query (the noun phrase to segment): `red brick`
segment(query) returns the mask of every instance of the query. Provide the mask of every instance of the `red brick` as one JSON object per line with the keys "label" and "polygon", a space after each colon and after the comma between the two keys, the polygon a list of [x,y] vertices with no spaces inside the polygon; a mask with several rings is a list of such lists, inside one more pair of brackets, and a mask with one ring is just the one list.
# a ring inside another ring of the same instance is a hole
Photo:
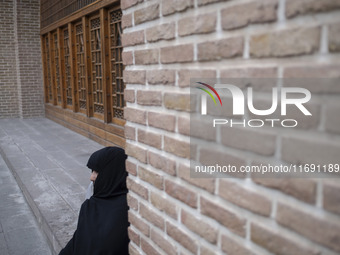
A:
{"label": "red brick", "polygon": [[227,78],[225,79],[234,78],[244,78],[235,80],[235,84],[237,80],[237,86],[242,89],[247,87],[251,87],[255,90],[272,92],[272,88],[277,86],[277,81],[278,71],[277,67],[243,67],[241,68],[231,68],[225,69],[220,71],[220,78],[222,79]]}
{"label": "red brick", "polygon": [[256,223],[251,223],[251,240],[261,246],[268,250],[274,254],[281,255],[291,254],[308,255],[315,255],[320,254],[318,250],[316,250],[305,244],[299,241],[294,238],[287,235],[284,235],[280,229],[270,228],[270,226],[267,227],[261,226]]}
{"label": "red brick", "polygon": [[129,245],[129,255],[141,255],[142,253],[133,246],[131,242]]}
{"label": "red brick", "polygon": [[190,85],[190,79],[193,78],[211,78],[215,79],[216,77],[216,71],[214,70],[208,70],[200,69],[202,70],[197,70],[183,69],[185,70],[180,70],[178,73],[178,83],[180,87],[189,87]]}
{"label": "red brick", "polygon": [[274,176],[274,178],[263,178],[263,176],[253,175],[253,181],[268,188],[275,189],[279,190],[284,193],[294,197],[306,203],[315,204],[316,200],[316,185],[315,181],[307,179],[296,179],[282,178],[278,178]]}
{"label": "red brick", "polygon": [[177,219],[178,215],[177,214],[177,209],[178,209],[176,204],[168,200],[167,197],[162,196],[162,195],[155,192],[151,192],[150,197],[150,201],[152,204],[154,206],[161,211],[164,212],[171,217],[175,219]]}
{"label": "red brick", "polygon": [[125,148],[126,154],[139,160],[140,162],[145,163],[146,163],[147,159],[147,150],[137,145],[133,144],[127,142]]}
{"label": "red brick", "polygon": [[298,0],[300,1],[292,0],[287,0],[286,2],[286,6],[285,8],[287,17],[291,18],[300,14],[305,14],[319,12],[332,11],[335,9],[340,8],[340,1],[338,0],[325,0],[321,1],[315,0]]}
{"label": "red brick", "polygon": [[137,174],[137,169],[136,164],[133,163],[127,160],[126,163],[126,169],[128,173],[133,175],[136,176]]}
{"label": "red brick", "polygon": [[129,190],[137,194],[143,198],[147,200],[148,198],[148,190],[146,188],[129,177],[127,179],[127,186]]}
{"label": "red brick", "polygon": [[[190,131],[190,136],[196,138],[201,139],[205,141],[216,141],[216,138],[217,134],[216,128],[212,128],[212,121],[210,120],[205,120],[199,117],[191,117],[190,120],[190,124],[189,128],[191,128]],[[179,121],[178,119],[178,123],[179,125]]]}
{"label": "red brick", "polygon": [[134,12],[134,21],[135,25],[136,25],[149,21],[153,20],[159,17],[159,4],[157,3],[158,4],[154,4],[142,9],[140,9]]}
{"label": "red brick", "polygon": [[181,134],[188,135],[189,137],[190,133],[190,120],[189,118],[179,117],[178,118],[178,132]]}
{"label": "red brick", "polygon": [[126,83],[133,84],[140,84],[144,85],[145,83],[146,72],[144,71],[125,70],[124,70],[123,74],[124,78],[124,82]]}
{"label": "red brick", "polygon": [[269,217],[271,213],[271,200],[266,197],[260,194],[260,192],[251,190],[248,188],[242,187],[241,185],[226,179],[220,180],[218,194],[223,198],[228,201],[241,207],[258,214]]}
{"label": "red brick", "polygon": [[139,50],[134,52],[135,58],[135,64],[138,65],[156,64],[158,63],[159,55],[159,50],[157,49],[148,49],[146,50]]}
{"label": "red brick", "polygon": [[138,141],[145,144],[149,145],[156,148],[161,149],[162,141],[162,135],[161,135],[157,133],[150,132],[139,129],[138,130]]}
{"label": "red brick", "polygon": [[131,227],[132,226],[128,227],[128,231],[129,239],[137,245],[139,246],[140,244],[140,235],[131,228]]}
{"label": "red brick", "polygon": [[154,112],[148,112],[148,124],[153,127],[160,128],[169,131],[175,131],[176,117],[172,115]]}
{"label": "red brick", "polygon": [[137,199],[130,194],[132,193],[128,193],[127,196],[127,200],[129,208],[130,209],[134,209],[132,210],[138,211],[138,199]]}
{"label": "red brick", "polygon": [[132,65],[133,63],[133,54],[130,50],[129,52],[122,52],[122,55],[123,65]]}
{"label": "red brick", "polygon": [[124,33],[122,36],[122,43],[123,47],[138,45],[140,44],[144,44],[145,39],[144,38],[144,30],[140,30],[142,31],[137,31],[129,33]]}
{"label": "red brick", "polygon": [[149,42],[155,42],[161,40],[169,40],[175,38],[175,23],[165,23],[167,24],[162,24],[157,26],[146,29],[146,40]]}
{"label": "red brick", "polygon": [[254,128],[246,128],[242,127],[240,128],[232,127],[234,128],[226,127],[221,129],[221,140],[223,145],[230,147],[242,150],[249,151],[253,152],[257,154],[266,156],[270,156],[274,155],[276,148],[276,136],[271,132],[267,131],[265,132],[257,130],[259,129],[254,130]]}
{"label": "red brick", "polygon": [[313,214],[310,210],[304,211],[290,205],[279,203],[277,209],[277,214],[276,218],[278,223],[283,226],[288,228],[302,235],[315,242],[325,246],[337,252],[340,252],[340,226],[339,221],[334,221],[324,215],[319,215]]}
{"label": "red brick", "polygon": [[284,74],[283,78],[340,78],[340,74],[338,71],[340,67],[340,65],[337,64],[333,65],[320,65],[318,64],[312,65],[308,64],[310,65],[298,65],[300,66],[295,65],[287,67],[284,70]]}
{"label": "red brick", "polygon": [[206,5],[214,3],[227,1],[229,0],[198,0],[197,2],[198,6]]}
{"label": "red brick", "polygon": [[182,185],[169,180],[165,180],[165,189],[166,193],[175,198],[190,206],[190,207],[197,208],[197,194],[189,189]]}
{"label": "red brick", "polygon": [[162,92],[160,91],[152,91],[138,90],[137,93],[137,103],[141,105],[154,106],[161,106],[162,104]]}
{"label": "red brick", "polygon": [[245,237],[246,222],[246,219],[222,206],[205,198],[201,196],[200,201],[201,209],[201,213],[209,217],[214,219],[220,223],[231,231],[243,237]]}
{"label": "red brick", "polygon": [[135,128],[128,125],[126,125],[125,124],[124,129],[125,138],[131,140],[136,140],[136,137]]}
{"label": "red brick", "polygon": [[174,85],[175,81],[175,71],[173,70],[168,70],[164,69],[166,70],[153,70],[147,71],[146,76],[146,78],[149,84],[156,85],[160,84],[167,85]]}
{"label": "red brick", "polygon": [[[292,86],[296,87],[299,80],[301,81],[298,85],[309,90],[312,94],[315,93],[340,93],[340,86],[338,86],[339,82],[340,75],[339,71],[340,65],[305,65],[301,66],[294,66],[288,67],[284,69],[283,78],[305,78],[303,79],[293,79],[294,82],[289,83],[290,79],[288,81],[284,86]],[[320,80],[315,78],[329,78]],[[322,82],[322,86],[320,86],[320,82]]]}
{"label": "red brick", "polygon": [[190,175],[190,167],[183,164],[179,164],[178,171],[178,176],[189,183],[194,185],[207,191],[213,194],[215,190],[215,185],[216,179],[214,178],[192,178]]}
{"label": "red brick", "polygon": [[202,217],[199,218],[182,209],[181,212],[181,222],[188,228],[192,231],[196,233],[206,240],[212,243],[212,244],[216,244],[217,242],[217,228],[212,226],[208,223],[206,223]]}
{"label": "red brick", "polygon": [[142,110],[140,110],[133,108],[125,107],[124,110],[124,118],[128,121],[129,121],[141,124],[146,124],[146,111]]}
{"label": "red brick", "polygon": [[168,0],[162,2],[162,15],[165,16],[172,14],[176,12],[181,12],[186,10],[189,8],[193,7],[194,3],[194,1],[192,0]]}
{"label": "red brick", "polygon": [[[199,162],[206,166],[214,166],[217,164],[220,166],[235,166],[237,170],[238,169],[242,166],[246,165],[246,162],[244,158],[233,155],[227,152],[222,152],[222,151],[211,148],[205,147],[207,148],[201,148],[200,151],[200,155]],[[242,173],[234,172],[236,173],[227,173],[231,176],[235,177],[244,178],[246,174]]]}
{"label": "red brick", "polygon": [[150,229],[149,225],[145,222],[145,220],[138,216],[134,213],[132,212],[134,211],[129,210],[128,213],[128,219],[132,226],[136,227],[138,230],[146,236],[149,236],[150,234]]}
{"label": "red brick", "polygon": [[276,78],[278,74],[278,70],[277,67],[242,67],[240,68],[230,68],[222,70],[221,69],[221,73],[220,77],[223,78]]}
{"label": "red brick", "polygon": [[190,235],[186,233],[174,225],[169,222],[166,223],[166,228],[167,234],[179,243],[184,247],[193,253],[196,254],[198,247],[196,241],[190,237]]}
{"label": "red brick", "polygon": [[124,92],[124,100],[127,102],[134,103],[135,101],[135,90],[131,89],[132,90],[128,89],[125,89]]}
{"label": "red brick", "polygon": [[[328,47],[330,52],[339,52],[340,50],[340,23],[336,23],[329,26],[329,30],[328,32],[329,40],[328,38],[329,43]],[[340,8],[340,1],[338,1],[339,6]]]}
{"label": "red brick", "polygon": [[224,30],[228,30],[243,27],[249,25],[247,24],[260,23],[271,22],[276,20],[276,16],[277,11],[276,11],[278,3],[277,0],[267,0],[263,1],[253,1],[248,3],[231,6],[221,10],[222,23],[222,27]]}
{"label": "red brick", "polygon": [[159,215],[154,211],[151,209],[146,205],[142,203],[140,205],[140,209],[139,214],[145,219],[153,225],[163,230],[164,230],[165,224],[163,217]]}
{"label": "red brick", "polygon": [[177,156],[185,158],[190,158],[190,144],[187,142],[172,138],[165,136],[164,137],[164,150]]}
{"label": "red brick", "polygon": [[160,253],[154,248],[152,244],[151,244],[143,238],[141,238],[141,246],[142,250],[146,253],[144,254],[153,255],[161,255],[161,253]]}
{"label": "red brick", "polygon": [[224,252],[228,254],[235,254],[250,255],[254,255],[259,254],[254,252],[254,251],[249,250],[245,245],[235,240],[228,236],[224,235],[223,234],[221,239],[222,241],[221,247]]}
{"label": "red brick", "polygon": [[182,45],[170,46],[161,48],[161,63],[163,64],[178,63],[189,62],[193,61],[194,53],[194,49],[192,44],[184,44],[186,45]]}
{"label": "red brick", "polygon": [[228,38],[215,41],[204,42],[197,45],[198,55],[198,60],[201,61],[205,61],[218,60],[228,58],[233,58],[238,56],[242,56],[243,52],[243,38],[241,37],[234,37],[232,38]]}
{"label": "red brick", "polygon": [[175,93],[165,93],[164,96],[164,106],[169,109],[184,111],[190,112],[190,96],[189,94]]}
{"label": "red brick", "polygon": [[206,246],[202,244],[200,246],[200,254],[209,255],[216,255],[216,252],[214,251],[215,249],[214,250],[209,248]]}
{"label": "red brick", "polygon": [[132,13],[128,14],[125,14],[123,15],[121,20],[122,28],[123,29],[127,28],[132,26]]}
{"label": "red brick", "polygon": [[324,209],[330,212],[340,215],[340,185],[337,183],[336,182],[324,181],[323,184],[323,205]]}
{"label": "red brick", "polygon": [[340,134],[340,116],[339,111],[340,113],[340,107],[339,103],[335,103],[335,102],[332,104],[327,104],[325,108],[325,130],[331,133],[338,134]]}
{"label": "red brick", "polygon": [[282,159],[287,162],[295,164],[312,164],[312,163],[324,165],[325,164],[335,164],[339,163],[340,147],[338,143],[336,143],[329,139],[328,141],[324,139],[312,139],[289,137],[283,137],[282,141],[281,154]]}
{"label": "red brick", "polygon": [[319,49],[320,35],[320,27],[315,27],[309,28],[301,27],[299,28],[290,29],[255,35],[251,36],[249,45],[250,47],[250,56],[255,58],[272,57],[284,57],[289,56],[311,54]]}
{"label": "red brick", "polygon": [[163,190],[163,177],[160,175],[144,168],[140,166],[138,168],[138,175],[140,179],[147,182],[151,184],[155,187],[159,189]]}
{"label": "red brick", "polygon": [[175,176],[176,174],[176,163],[175,161],[168,158],[159,154],[160,153],[154,153],[150,151],[148,153],[148,161],[152,166],[161,170],[168,174]]}
{"label": "red brick", "polygon": [[209,14],[196,15],[198,16],[191,17],[187,17],[183,18],[178,21],[178,33],[180,36],[184,36],[188,35],[197,34],[210,33],[215,31],[216,27],[216,21],[217,17],[216,13],[207,13]]}
{"label": "red brick", "polygon": [[[320,123],[321,107],[320,103],[313,103],[310,101],[304,104],[306,108],[312,115],[312,117],[304,115],[299,108],[294,105],[287,105],[286,110],[286,114],[284,119],[292,119],[296,120],[297,124],[295,128],[302,129],[317,129]],[[280,121],[266,121],[266,119],[271,120],[282,120],[281,109],[280,103],[275,111],[275,112],[269,115],[263,116],[256,115],[248,111],[249,118],[264,120],[264,125],[270,127],[274,126],[278,127],[281,126]],[[256,109],[269,109],[272,105],[272,99],[262,97],[261,99],[255,96],[253,100],[253,104]],[[303,84],[309,85],[308,83],[308,79],[300,79],[300,82],[294,82],[298,79],[294,79],[295,81],[288,83],[291,79],[283,81],[284,85],[288,84],[291,86],[295,84],[297,88],[298,87],[303,87]],[[285,124],[293,124],[292,122],[288,122]],[[316,83],[316,79],[314,79],[314,83]]]}
{"label": "red brick", "polygon": [[171,255],[177,255],[177,250],[176,246],[172,243],[170,242],[169,238],[165,238],[163,235],[163,233],[160,233],[154,229],[151,229],[151,240],[159,247],[168,254]]}
{"label": "red brick", "polygon": [[135,5],[140,2],[142,2],[142,0],[125,0],[123,1],[122,1],[121,5],[121,9],[123,9],[124,10],[129,8]]}

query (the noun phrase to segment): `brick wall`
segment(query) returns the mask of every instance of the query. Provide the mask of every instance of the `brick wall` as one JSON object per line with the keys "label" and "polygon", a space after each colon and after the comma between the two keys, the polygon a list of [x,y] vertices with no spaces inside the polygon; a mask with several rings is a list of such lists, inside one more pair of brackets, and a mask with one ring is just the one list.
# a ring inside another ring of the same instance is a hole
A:
{"label": "brick wall", "polygon": [[[125,66],[124,79],[126,83],[125,98],[127,102],[125,117],[126,150],[129,155],[127,166],[129,173],[128,184],[129,190],[130,254],[338,254],[340,250],[340,186],[338,179],[278,179],[260,178],[194,179],[189,177],[190,138],[189,109],[189,78],[271,77],[278,78],[307,77],[340,78],[340,2],[336,0],[239,0],[222,1],[214,0],[127,0],[120,3],[123,10],[123,59]],[[309,87],[315,100],[312,122],[302,118],[300,128],[288,131],[267,132],[267,129],[251,131],[239,129],[229,130],[229,136],[238,139],[225,141],[226,150],[215,152],[231,161],[250,165],[256,162],[308,163],[317,158],[323,163],[340,162],[340,128],[339,84],[334,85]]]}
{"label": "brick wall", "polygon": [[18,92],[17,89],[17,77],[16,54],[16,49],[14,43],[16,39],[14,13],[14,9],[15,7],[12,0],[7,1],[1,1],[0,6],[1,6],[0,11],[1,26],[0,49],[1,54],[0,63],[0,118],[11,117],[15,117],[19,116]]}
{"label": "brick wall", "polygon": [[24,1],[1,1],[0,19],[2,20],[0,45],[1,47],[1,60],[0,68],[1,72],[0,81],[0,118],[22,117],[24,118],[44,116],[43,94],[40,37],[40,2],[37,0],[28,0]]}

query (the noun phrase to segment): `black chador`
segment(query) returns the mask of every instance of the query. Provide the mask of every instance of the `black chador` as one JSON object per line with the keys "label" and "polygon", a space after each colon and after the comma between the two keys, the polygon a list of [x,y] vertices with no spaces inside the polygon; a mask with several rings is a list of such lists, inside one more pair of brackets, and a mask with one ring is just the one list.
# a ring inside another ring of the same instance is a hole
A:
{"label": "black chador", "polygon": [[116,147],[107,147],[93,153],[89,159],[87,166],[93,171],[98,173],[97,177],[94,183],[94,189],[93,196],[85,201],[82,205],[80,210],[77,228],[72,238],[59,255],[127,255],[129,239],[128,236],[128,218],[127,214],[128,208],[126,195],[128,191],[126,185],[126,181],[127,173],[125,167],[125,161],[127,157],[123,149]]}

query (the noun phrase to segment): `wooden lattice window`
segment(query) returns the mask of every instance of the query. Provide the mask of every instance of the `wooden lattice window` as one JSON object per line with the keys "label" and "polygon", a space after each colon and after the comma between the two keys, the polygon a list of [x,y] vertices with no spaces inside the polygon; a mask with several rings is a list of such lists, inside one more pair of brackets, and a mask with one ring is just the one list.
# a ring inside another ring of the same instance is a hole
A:
{"label": "wooden lattice window", "polygon": [[66,94],[66,103],[68,108],[72,108],[72,95],[71,76],[70,47],[69,43],[70,43],[69,37],[69,33],[68,28],[65,28],[63,31],[63,36],[64,44],[63,42],[64,50],[64,58],[65,70]]}
{"label": "wooden lattice window", "polygon": [[84,44],[84,39],[83,26],[81,23],[75,25],[76,35],[76,57],[77,61],[76,63],[78,83],[79,103],[79,110],[84,113],[85,113],[87,108],[86,103],[87,105],[86,96],[86,83],[85,78],[86,80],[85,71],[85,65]]}
{"label": "wooden lattice window", "polygon": [[93,108],[95,117],[103,118],[104,113],[103,92],[102,64],[101,49],[100,19],[101,18],[97,17],[90,20],[90,30],[91,50],[92,72],[92,84],[93,104]]}
{"label": "wooden lattice window", "polygon": [[65,23],[61,23],[57,27],[50,30],[41,37],[43,42],[42,46],[44,66],[45,102],[85,114],[88,117],[94,117],[108,123],[115,125],[121,126],[125,123],[123,114],[125,105],[124,96],[125,85],[123,81],[122,42],[121,43],[122,31],[121,24],[122,12],[116,4],[111,4],[106,7],[99,8],[82,16],[77,14],[76,18],[72,19]]}
{"label": "wooden lattice window", "polygon": [[53,35],[54,49],[53,47],[54,53],[54,59],[56,71],[56,78],[57,96],[57,101],[58,105],[61,105],[62,100],[61,97],[62,89],[59,68],[59,52],[58,39],[58,35],[56,31]]}
{"label": "wooden lattice window", "polygon": [[52,80],[51,76],[50,57],[50,47],[48,35],[46,35],[44,39],[45,39],[45,46],[44,48],[45,52],[44,52],[46,59],[45,63],[47,75],[46,79],[47,85],[46,83],[47,95],[47,102],[52,102],[53,97],[52,90]]}
{"label": "wooden lattice window", "polygon": [[122,32],[121,25],[121,19],[122,13],[120,9],[110,12],[110,50],[111,72],[112,99],[112,117],[122,119],[124,118],[123,113],[123,109],[125,104],[124,99],[124,89],[125,87],[123,81],[123,73],[122,50],[121,36]]}

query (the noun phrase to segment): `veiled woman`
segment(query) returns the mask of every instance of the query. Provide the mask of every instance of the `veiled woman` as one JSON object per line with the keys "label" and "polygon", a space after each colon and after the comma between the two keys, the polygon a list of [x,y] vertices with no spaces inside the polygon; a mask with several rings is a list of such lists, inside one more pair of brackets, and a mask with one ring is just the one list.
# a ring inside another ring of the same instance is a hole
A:
{"label": "veiled woman", "polygon": [[90,156],[87,165],[92,171],[90,180],[94,182],[93,195],[83,203],[80,210],[77,228],[72,238],[59,255],[128,255],[128,245],[129,241],[127,227],[128,229],[128,218],[127,214],[128,208],[126,195],[128,191],[126,185],[126,181],[127,173],[125,167],[125,161],[127,157],[123,149],[116,147],[106,147],[95,152]]}

